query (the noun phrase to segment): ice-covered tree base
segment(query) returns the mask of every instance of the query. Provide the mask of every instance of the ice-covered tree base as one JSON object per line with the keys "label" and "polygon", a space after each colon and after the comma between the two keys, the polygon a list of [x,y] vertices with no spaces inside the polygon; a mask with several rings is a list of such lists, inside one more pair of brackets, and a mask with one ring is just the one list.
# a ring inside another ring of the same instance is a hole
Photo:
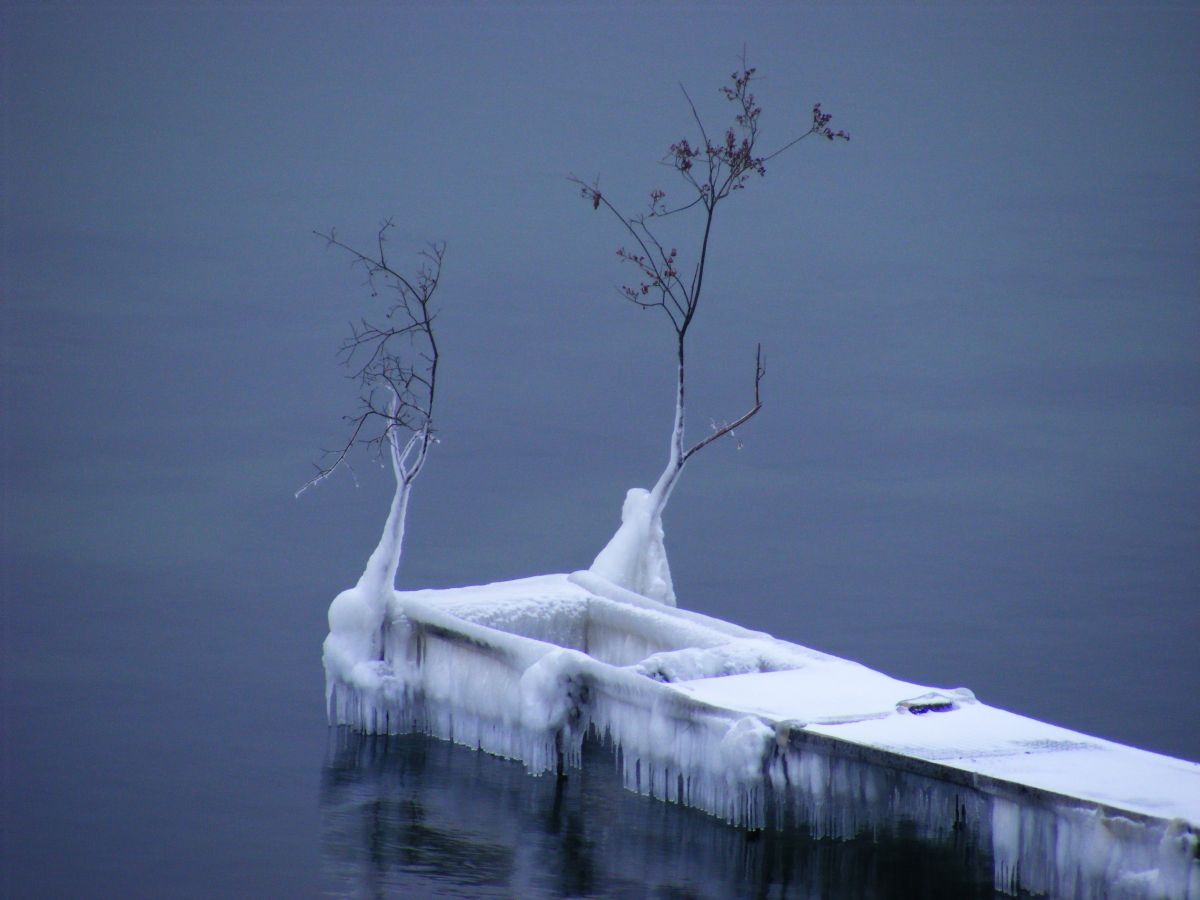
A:
{"label": "ice-covered tree base", "polygon": [[621,526],[593,562],[590,570],[613,584],[670,606],[677,605],[665,547],[661,512],[650,491],[636,488],[628,491],[623,505]]}
{"label": "ice-covered tree base", "polygon": [[394,593],[380,635],[381,656],[348,664],[339,644],[326,652],[330,722],[373,733],[422,732],[523,762],[531,774],[563,773],[580,763],[582,741],[589,729],[612,743],[626,787],[646,795],[699,808],[740,827],[797,824],[817,836],[839,838],[907,832],[934,841],[958,834],[992,854],[997,889],[1069,896],[1200,897],[1196,823],[1200,816],[1200,767],[1066,731],[980,704],[965,689],[939,690],[896,680],[865,667],[630,593],[589,571],[463,589]]}

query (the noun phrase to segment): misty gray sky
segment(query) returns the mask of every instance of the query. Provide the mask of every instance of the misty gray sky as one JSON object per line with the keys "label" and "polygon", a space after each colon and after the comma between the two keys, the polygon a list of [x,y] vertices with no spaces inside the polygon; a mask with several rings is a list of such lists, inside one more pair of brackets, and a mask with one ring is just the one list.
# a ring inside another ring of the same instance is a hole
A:
{"label": "misty gray sky", "polygon": [[[327,600],[355,580],[383,522],[390,485],[370,461],[294,501],[321,447],[335,445],[355,394],[334,361],[348,321],[371,310],[359,276],[309,232],[336,226],[348,241],[368,243],[383,216],[394,216],[393,258],[444,239],[442,441],[414,495],[402,587],[470,583],[586,567],[616,526],[625,489],[650,484],[664,462],[672,405],[670,327],[620,301],[615,225],[578,198],[566,176],[598,177],[606,194],[635,209],[651,188],[678,189],[659,156],[689,129],[681,82],[710,122],[723,124],[719,89],[745,49],[758,70],[764,147],[802,132],[817,100],[854,139],[846,146],[806,140],[722,209],[692,355],[691,434],[746,407],[755,341],[766,348],[765,410],[733,443],[712,447],[690,464],[666,514],[667,540],[680,603],[923,682],[970,685],[986,701],[1197,759],[1200,735],[1194,712],[1200,596],[1200,256],[1200,15],[1194,5],[454,4],[55,5],[5,2],[2,15],[4,146],[3,400],[7,633],[19,669],[42,641],[23,605],[54,570],[115,582],[134,568],[222,574],[229,592],[212,609],[261,637],[293,613],[311,633],[313,685]],[[38,598],[71,618],[80,598]],[[146,637],[178,634],[168,615]]]}

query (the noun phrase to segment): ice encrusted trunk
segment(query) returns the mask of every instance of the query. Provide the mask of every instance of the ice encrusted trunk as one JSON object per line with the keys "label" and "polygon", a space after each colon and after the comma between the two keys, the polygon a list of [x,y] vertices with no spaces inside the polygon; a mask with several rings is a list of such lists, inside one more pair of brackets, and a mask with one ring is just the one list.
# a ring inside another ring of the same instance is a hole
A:
{"label": "ice encrusted trunk", "polygon": [[384,658],[385,627],[394,601],[394,584],[402,553],[407,509],[412,487],[425,462],[434,439],[434,413],[440,354],[433,327],[436,312],[433,301],[439,284],[445,252],[444,244],[432,244],[420,254],[421,264],[416,274],[408,277],[388,263],[385,254],[386,233],[394,226],[389,218],[377,232],[377,249],[368,255],[338,240],[332,231],[323,236],[329,245],[346,251],[365,272],[374,297],[379,295],[380,282],[385,282],[395,298],[382,323],[361,319],[342,346],[343,362],[349,366],[356,358],[361,362],[353,376],[359,382],[361,407],[356,415],[345,417],[350,426],[347,440],[303,490],[326,479],[346,462],[348,454],[358,445],[376,447],[389,457],[395,478],[395,490],[383,532],[355,586],[337,595],[328,611],[329,630],[323,653],[330,720],[342,723],[335,701],[339,687],[357,696],[372,697],[389,678],[389,667]]}
{"label": "ice encrusted trunk", "polygon": [[589,570],[620,587],[669,606],[676,606],[676,599],[665,548],[662,515],[685,465],[692,456],[716,440],[728,435],[755,415],[762,407],[760,388],[763,371],[761,344],[756,353],[754,403],[749,410],[733,422],[715,426],[708,435],[686,450],[684,441],[686,384],[685,347],[688,319],[677,333],[678,370],[675,414],[667,464],[651,491],[635,487],[627,492],[622,511],[622,524],[592,564]]}
{"label": "ice encrusted trunk", "polygon": [[338,683],[354,686],[359,691],[371,693],[377,690],[386,671],[383,648],[384,624],[394,597],[395,581],[402,553],[408,504],[413,484],[423,465],[429,450],[429,432],[424,430],[410,436],[403,450],[399,447],[396,431],[389,432],[387,439],[396,486],[383,532],[355,586],[338,594],[331,604],[328,613],[329,633],[323,644],[323,661],[326,674],[327,703]]}
{"label": "ice encrusted trunk", "polygon": [[634,488],[627,491],[622,510],[622,522],[617,531],[591,564],[590,571],[621,587],[670,606],[677,604],[665,548],[662,515],[687,458],[683,449],[685,384],[684,380],[683,349],[681,342],[676,407],[668,462],[652,490]]}

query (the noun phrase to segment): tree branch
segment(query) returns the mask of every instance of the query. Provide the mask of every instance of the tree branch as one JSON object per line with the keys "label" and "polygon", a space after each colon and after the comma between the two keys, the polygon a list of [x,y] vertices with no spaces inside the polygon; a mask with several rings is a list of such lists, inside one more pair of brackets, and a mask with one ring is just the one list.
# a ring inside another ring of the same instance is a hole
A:
{"label": "tree branch", "polygon": [[[364,319],[352,327],[339,352],[344,366],[350,366],[359,349],[367,352],[367,359],[352,375],[360,384],[361,413],[345,418],[350,425],[348,437],[338,450],[325,452],[333,460],[317,468],[317,474],[297,491],[297,495],[328,477],[345,464],[355,446],[374,446],[381,451],[385,441],[402,480],[409,484],[421,468],[434,434],[433,423],[440,353],[432,325],[436,316],[433,304],[444,261],[445,244],[432,243],[418,254],[423,263],[411,279],[393,268],[385,258],[386,233],[395,226],[392,219],[385,220],[376,234],[377,257],[372,257],[339,240],[332,229],[326,234],[313,232],[352,257],[352,264],[366,268],[373,295],[377,294],[373,280],[378,276],[386,277],[401,297],[386,313],[387,318],[398,317],[399,323],[382,327]],[[411,432],[403,453],[398,448],[398,431]],[[386,389],[390,398],[385,406],[377,397],[377,392]],[[394,340],[403,339],[404,347],[394,347]]]}
{"label": "tree branch", "polygon": [[680,465],[684,464],[695,453],[724,436],[731,434],[760,411],[763,406],[760,395],[760,386],[765,370],[762,360],[762,347],[759,343],[756,355],[756,367],[754,383],[754,402],[752,407],[735,421],[715,428],[712,433],[686,451],[682,456]]}

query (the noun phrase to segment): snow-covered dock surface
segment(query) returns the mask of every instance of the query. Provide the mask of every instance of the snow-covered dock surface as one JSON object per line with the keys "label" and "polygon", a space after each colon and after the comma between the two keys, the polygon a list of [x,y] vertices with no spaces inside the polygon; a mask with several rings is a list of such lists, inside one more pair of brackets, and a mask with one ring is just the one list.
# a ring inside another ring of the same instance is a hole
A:
{"label": "snow-covered dock surface", "polygon": [[325,655],[331,721],[371,732],[421,731],[519,760],[534,774],[577,766],[584,734],[591,728],[614,744],[626,786],[647,795],[700,808],[738,825],[756,828],[784,822],[801,825],[817,837],[884,836],[902,829],[935,842],[956,834],[991,857],[997,889],[1067,896],[1200,897],[1200,765],[1116,744],[988,706],[962,688],[934,688],[900,681],[855,663],[630,593],[590,571],[449,590],[394,593],[375,652],[366,657],[353,632],[339,631],[334,601]]}

